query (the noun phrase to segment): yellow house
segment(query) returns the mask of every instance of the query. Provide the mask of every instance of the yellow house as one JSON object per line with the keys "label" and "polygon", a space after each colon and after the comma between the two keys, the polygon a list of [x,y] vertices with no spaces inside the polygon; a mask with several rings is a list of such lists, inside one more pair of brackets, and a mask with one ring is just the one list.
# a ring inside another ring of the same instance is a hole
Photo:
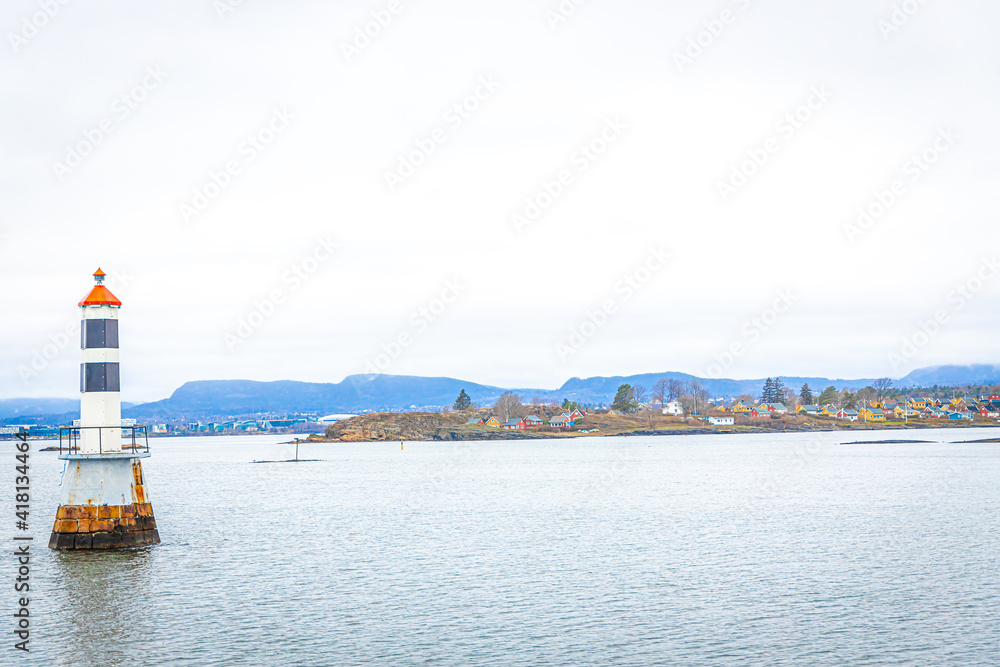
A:
{"label": "yellow house", "polygon": [[753,407],[755,406],[746,404],[740,400],[731,410],[735,413],[748,413],[755,408]]}
{"label": "yellow house", "polygon": [[965,402],[963,398],[953,398],[949,403],[956,408],[960,408],[963,407]]}
{"label": "yellow house", "polygon": [[926,399],[915,398],[911,398],[908,404],[910,408],[917,410],[925,410],[928,406]]}
{"label": "yellow house", "polygon": [[878,422],[884,422],[886,419],[884,411],[880,409],[866,408],[861,409],[859,412],[859,421]]}
{"label": "yellow house", "polygon": [[491,427],[499,428],[501,425],[499,421],[494,417],[491,416],[485,423],[486,426]]}
{"label": "yellow house", "polygon": [[825,405],[822,410],[820,414],[827,416],[836,416],[838,412],[838,409],[831,405]]}

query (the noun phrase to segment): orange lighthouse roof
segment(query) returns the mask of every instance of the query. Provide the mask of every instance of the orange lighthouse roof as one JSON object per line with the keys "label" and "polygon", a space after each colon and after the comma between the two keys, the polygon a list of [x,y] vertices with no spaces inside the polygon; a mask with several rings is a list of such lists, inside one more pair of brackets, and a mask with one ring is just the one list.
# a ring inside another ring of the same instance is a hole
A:
{"label": "orange lighthouse roof", "polygon": [[106,275],[99,267],[94,275],[95,281],[95,285],[87,296],[77,304],[79,307],[91,305],[96,306],[114,306],[119,307],[122,305],[120,300],[116,297],[103,285],[103,281]]}

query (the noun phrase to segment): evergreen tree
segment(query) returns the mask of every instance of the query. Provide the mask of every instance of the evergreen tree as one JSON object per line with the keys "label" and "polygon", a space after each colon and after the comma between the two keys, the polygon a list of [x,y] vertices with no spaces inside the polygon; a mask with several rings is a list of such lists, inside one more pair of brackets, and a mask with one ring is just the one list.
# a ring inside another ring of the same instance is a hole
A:
{"label": "evergreen tree", "polygon": [[774,382],[769,376],[765,382],[761,396],[761,403],[769,403],[773,402],[774,390]]}
{"label": "evergreen tree", "polygon": [[463,388],[455,401],[453,406],[456,411],[461,411],[468,410],[472,405],[471,399]]}
{"label": "evergreen tree", "polygon": [[629,413],[633,412],[635,408],[634,397],[634,393],[632,387],[628,384],[621,384],[618,389],[614,400],[611,406],[612,409],[625,413]]}
{"label": "evergreen tree", "polygon": [[808,383],[803,384],[799,394],[801,405],[812,405],[814,400],[812,392],[809,387]]}
{"label": "evergreen tree", "polygon": [[767,402],[771,403],[783,403],[784,399],[785,386],[779,377],[775,377],[773,383],[773,392],[772,399]]}
{"label": "evergreen tree", "polygon": [[836,400],[838,393],[834,386],[829,386],[820,394],[817,400],[819,405],[826,405],[832,403]]}

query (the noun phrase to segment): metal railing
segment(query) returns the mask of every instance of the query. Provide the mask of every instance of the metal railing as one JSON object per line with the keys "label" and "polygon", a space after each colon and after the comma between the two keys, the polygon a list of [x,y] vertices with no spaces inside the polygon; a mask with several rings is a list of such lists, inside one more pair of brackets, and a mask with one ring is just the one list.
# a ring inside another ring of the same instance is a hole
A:
{"label": "metal railing", "polygon": [[[103,449],[103,431],[117,430],[121,432],[121,453],[142,453],[149,454],[148,434],[146,425],[135,425],[127,426],[123,425],[118,427],[108,426],[66,426],[60,427],[59,440],[59,454],[65,453],[80,453],[81,431],[98,431],[98,454],[113,453],[118,453],[117,449],[106,453]],[[126,434],[130,430],[130,442]],[[66,441],[64,448],[64,436]]]}

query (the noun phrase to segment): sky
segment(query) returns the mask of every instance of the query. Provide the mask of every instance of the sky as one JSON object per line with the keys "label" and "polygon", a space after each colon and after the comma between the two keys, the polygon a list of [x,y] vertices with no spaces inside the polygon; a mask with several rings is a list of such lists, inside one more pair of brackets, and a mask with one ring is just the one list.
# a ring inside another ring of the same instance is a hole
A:
{"label": "sky", "polygon": [[774,375],[899,378],[915,368],[946,363],[996,363],[999,308],[997,203],[1000,45],[994,37],[1000,9],[994,2],[928,3],[874,0],[662,2],[631,0],[300,2],[229,0],[132,3],[11,0],[0,7],[0,171],[0,263],[7,288],[0,349],[0,397],[73,397],[78,389],[78,307],[100,266],[121,301],[122,399],[134,402],[162,399],[186,381],[205,379],[337,381],[357,372],[449,376],[498,386],[556,388],[569,378],[678,370],[709,377],[753,378]]}

